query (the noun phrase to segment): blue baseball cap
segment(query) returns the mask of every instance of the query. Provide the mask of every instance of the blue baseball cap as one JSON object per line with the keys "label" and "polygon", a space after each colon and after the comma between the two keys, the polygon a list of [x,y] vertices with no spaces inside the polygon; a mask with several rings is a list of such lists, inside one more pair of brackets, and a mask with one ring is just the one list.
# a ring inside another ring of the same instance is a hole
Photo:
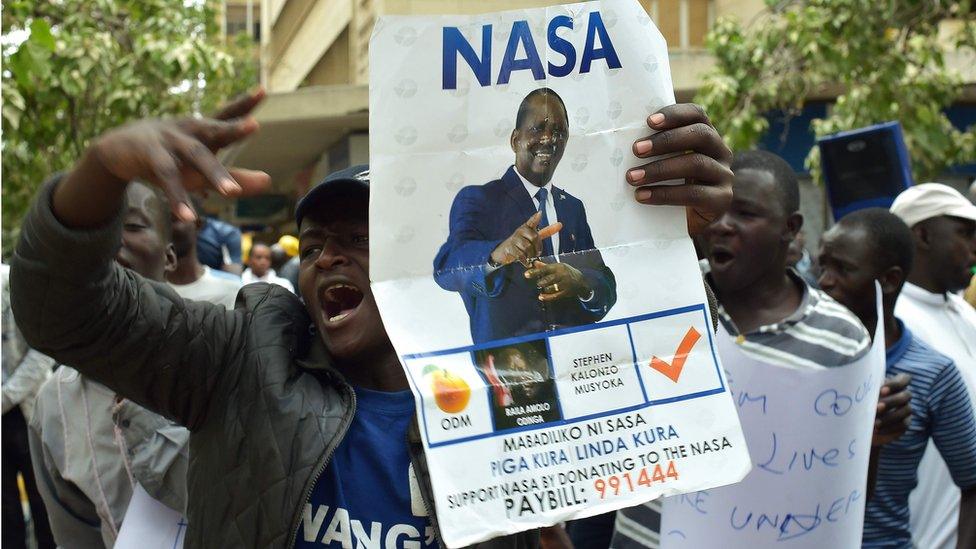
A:
{"label": "blue baseball cap", "polygon": [[320,183],[314,187],[298,202],[295,212],[296,225],[300,226],[305,215],[311,212],[324,201],[338,194],[349,192],[369,192],[369,164],[360,164],[330,174]]}

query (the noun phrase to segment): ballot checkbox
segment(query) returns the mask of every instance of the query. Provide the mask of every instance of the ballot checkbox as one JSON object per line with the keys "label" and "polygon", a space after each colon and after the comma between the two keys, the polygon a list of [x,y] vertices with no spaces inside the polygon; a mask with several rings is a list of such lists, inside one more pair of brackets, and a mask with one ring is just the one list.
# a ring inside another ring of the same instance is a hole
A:
{"label": "ballot checkbox", "polygon": [[693,398],[723,391],[724,385],[721,377],[708,322],[703,310],[696,309],[686,312],[652,317],[628,323],[639,373],[651,404],[660,404]]}

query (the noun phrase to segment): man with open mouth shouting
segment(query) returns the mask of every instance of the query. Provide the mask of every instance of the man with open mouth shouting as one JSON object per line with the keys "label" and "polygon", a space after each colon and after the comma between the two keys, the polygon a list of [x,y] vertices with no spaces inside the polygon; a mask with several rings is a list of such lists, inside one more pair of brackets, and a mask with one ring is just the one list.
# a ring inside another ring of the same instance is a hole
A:
{"label": "man with open mouth shouting", "polygon": [[[145,120],[114,129],[97,138],[71,171],[45,185],[25,221],[12,266],[13,310],[30,345],[143,405],[180,422],[191,430],[186,547],[433,546],[438,537],[426,462],[413,420],[414,406],[403,370],[386,334],[369,285],[368,171],[363,166],[332,174],[300,201],[296,213],[300,234],[301,269],[298,287],[305,303],[279,285],[255,284],[242,288],[235,310],[182,299],[166,285],[149,281],[116,265],[122,201],[128,183],[139,178],[164,189],[177,216],[194,219],[186,190],[213,188],[230,197],[261,192],[268,184],[267,174],[221,167],[213,152],[253,133],[258,124],[247,115],[261,97],[257,93],[232,106],[239,117],[226,121],[192,118],[179,121]],[[635,155],[684,153],[631,170],[627,180],[636,187],[660,180],[688,178],[683,186],[635,190],[639,203],[687,205],[692,230],[723,212],[731,198],[730,152],[697,105],[670,105],[647,119],[655,134],[634,144]],[[540,533],[526,532],[485,542],[482,547],[536,547]]]}

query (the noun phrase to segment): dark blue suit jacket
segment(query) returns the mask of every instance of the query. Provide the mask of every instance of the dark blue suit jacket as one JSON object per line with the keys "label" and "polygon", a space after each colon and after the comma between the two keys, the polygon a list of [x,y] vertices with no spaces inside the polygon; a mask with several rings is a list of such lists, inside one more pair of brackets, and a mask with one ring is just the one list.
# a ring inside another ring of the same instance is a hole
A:
{"label": "dark blue suit jacket", "polygon": [[595,247],[582,202],[559,188],[551,187],[558,221],[564,225],[560,233],[559,260],[578,269],[594,292],[593,298],[585,303],[574,297],[544,304],[538,300],[539,291],[533,282],[524,277],[525,268],[518,262],[493,270],[489,266],[490,253],[536,212],[536,208],[514,168],[510,167],[502,178],[480,186],[466,186],[456,196],[450,212],[450,235],[434,260],[434,279],[441,287],[460,294],[469,315],[473,342],[479,343],[558,328],[593,323],[603,318],[616,301],[616,286],[614,277]]}

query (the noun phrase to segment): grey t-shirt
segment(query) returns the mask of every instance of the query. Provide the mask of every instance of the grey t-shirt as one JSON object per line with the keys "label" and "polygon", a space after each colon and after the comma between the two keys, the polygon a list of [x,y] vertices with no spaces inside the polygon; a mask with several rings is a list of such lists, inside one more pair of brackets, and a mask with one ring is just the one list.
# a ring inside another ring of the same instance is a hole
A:
{"label": "grey t-shirt", "polygon": [[763,326],[743,335],[719,302],[718,310],[720,321],[727,332],[735,338],[743,352],[753,358],[771,364],[804,368],[815,368],[844,366],[867,354],[871,345],[870,336],[858,318],[845,307],[820,290],[809,286],[792,268],[788,273],[802,288],[801,303],[794,313],[779,322]]}

